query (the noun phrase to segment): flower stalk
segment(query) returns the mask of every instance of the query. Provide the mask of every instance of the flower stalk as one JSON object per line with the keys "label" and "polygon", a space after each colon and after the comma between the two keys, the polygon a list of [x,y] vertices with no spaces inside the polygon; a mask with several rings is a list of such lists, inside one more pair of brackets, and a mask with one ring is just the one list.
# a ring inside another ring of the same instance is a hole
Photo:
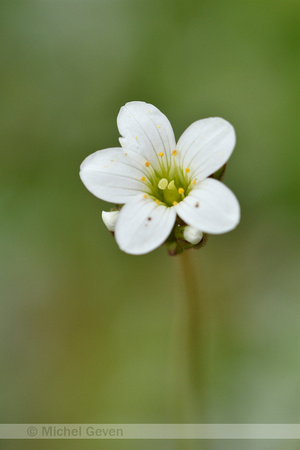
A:
{"label": "flower stalk", "polygon": [[208,357],[209,341],[208,337],[209,329],[209,320],[208,307],[201,294],[199,287],[199,276],[196,272],[191,250],[184,250],[178,257],[179,265],[184,291],[184,307],[185,313],[183,316],[185,334],[183,338],[184,342],[182,359],[186,362],[186,395],[189,404],[185,406],[186,414],[191,416],[191,418],[200,417],[205,420],[206,414],[206,401],[208,386],[208,370],[209,364]]}

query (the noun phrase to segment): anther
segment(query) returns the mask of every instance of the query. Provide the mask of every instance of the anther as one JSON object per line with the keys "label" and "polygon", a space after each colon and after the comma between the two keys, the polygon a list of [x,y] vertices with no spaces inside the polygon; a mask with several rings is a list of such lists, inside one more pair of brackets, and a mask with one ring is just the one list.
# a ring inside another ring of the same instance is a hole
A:
{"label": "anther", "polygon": [[168,185],[168,180],[166,178],[162,178],[159,182],[158,184],[158,188],[162,190],[165,190]]}
{"label": "anther", "polygon": [[194,184],[195,186],[197,179],[194,179],[192,182],[192,184]]}
{"label": "anther", "polygon": [[150,167],[151,163],[148,161],[146,161],[145,164],[146,167]]}
{"label": "anther", "polygon": [[184,192],[184,190],[181,186],[178,190],[179,195],[180,194],[183,194]]}
{"label": "anther", "polygon": [[173,206],[175,206],[179,203],[175,201],[173,201],[172,205],[173,203]]}
{"label": "anther", "polygon": [[191,169],[187,168],[185,169],[186,173],[189,173],[191,171],[189,170]]}
{"label": "anther", "polygon": [[147,196],[149,195],[145,194],[144,193],[143,198],[147,199],[149,197]]}
{"label": "anther", "polygon": [[146,181],[146,179],[143,175],[141,178],[141,181]]}
{"label": "anther", "polygon": [[162,203],[158,200],[155,200],[156,204],[160,205]]}
{"label": "anther", "polygon": [[162,158],[164,155],[164,153],[163,152],[159,152],[158,155],[159,156]]}
{"label": "anther", "polygon": [[177,150],[173,150],[172,153],[173,156],[176,156],[177,154]]}

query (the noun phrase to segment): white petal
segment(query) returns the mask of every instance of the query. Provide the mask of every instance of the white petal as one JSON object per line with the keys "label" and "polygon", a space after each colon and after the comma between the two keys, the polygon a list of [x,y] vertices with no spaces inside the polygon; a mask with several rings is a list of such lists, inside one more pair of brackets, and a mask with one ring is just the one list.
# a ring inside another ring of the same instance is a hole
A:
{"label": "white petal", "polygon": [[202,239],[203,238],[203,234],[202,231],[191,226],[185,226],[184,228],[183,235],[184,239],[188,242],[194,245],[198,244]]}
{"label": "white petal", "polygon": [[209,118],[200,120],[194,123],[183,133],[178,142],[177,149],[179,153],[180,163],[183,168],[190,168],[191,177],[202,180],[211,175],[225,164],[229,158],[234,148],[236,141],[235,132],[233,126],[224,119],[216,117],[217,118]]}
{"label": "white petal", "polygon": [[145,199],[141,196],[138,196],[122,207],[115,230],[115,237],[120,249],[127,253],[137,255],[148,253],[161,245],[168,237],[174,225],[176,217],[176,213],[174,207],[169,208],[163,205],[158,205],[151,199]]}
{"label": "white petal", "polygon": [[238,201],[232,191],[222,183],[213,179],[209,178],[199,183],[198,187],[193,189],[187,197],[175,207],[177,213],[187,224],[207,233],[216,234],[226,233],[236,227],[240,219],[240,207]]}
{"label": "white petal", "polygon": [[112,148],[98,151],[92,154],[85,159],[81,165],[80,170],[80,177],[87,188],[91,193],[105,201],[122,204],[126,202],[132,197],[145,190],[145,186],[140,178],[145,175],[143,171],[144,166],[136,160],[137,156],[133,152],[119,148]]}
{"label": "white petal", "polygon": [[120,211],[109,211],[111,212],[102,211],[102,219],[105,225],[109,231],[114,232],[115,230],[116,225],[117,221]]}
{"label": "white petal", "polygon": [[144,102],[134,101],[125,104],[120,110],[117,120],[118,129],[121,135],[120,142],[122,146],[128,148],[141,154],[146,160],[150,161],[155,169],[159,168],[161,162],[160,152],[164,154],[165,161],[171,162],[171,152],[176,148],[176,144],[173,129],[167,117],[154,106]]}

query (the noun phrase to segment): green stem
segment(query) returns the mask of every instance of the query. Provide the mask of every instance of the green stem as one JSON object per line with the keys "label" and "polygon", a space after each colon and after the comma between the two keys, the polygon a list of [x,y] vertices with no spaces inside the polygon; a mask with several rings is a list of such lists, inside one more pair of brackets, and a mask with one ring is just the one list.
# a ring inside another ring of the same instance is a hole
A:
{"label": "green stem", "polygon": [[190,251],[187,250],[182,252],[179,256],[186,297],[186,318],[187,322],[186,326],[187,352],[189,369],[188,372],[192,382],[195,383],[195,376],[197,372],[198,362],[199,323],[199,295],[196,276],[195,275],[194,268],[192,264]]}
{"label": "green stem", "polygon": [[207,305],[200,294],[199,285],[199,276],[195,269],[195,265],[192,256],[192,250],[184,250],[181,254],[177,256],[180,262],[180,268],[185,290],[185,309],[186,313],[184,317],[185,323],[185,334],[186,340],[185,345],[185,349],[187,369],[187,380],[189,387],[189,392],[188,396],[190,400],[190,410],[194,417],[194,420],[205,419],[206,413],[205,409],[207,390],[207,381],[208,359],[207,355],[208,345],[208,320]]}

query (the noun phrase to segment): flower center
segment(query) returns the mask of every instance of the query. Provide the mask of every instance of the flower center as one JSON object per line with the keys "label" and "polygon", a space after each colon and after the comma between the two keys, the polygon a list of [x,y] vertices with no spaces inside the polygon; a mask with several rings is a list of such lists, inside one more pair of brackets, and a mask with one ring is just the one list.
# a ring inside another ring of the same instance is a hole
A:
{"label": "flower center", "polygon": [[162,191],[162,195],[164,203],[169,206],[174,206],[181,201],[184,197],[184,189],[181,187],[176,187],[174,179],[169,182],[166,178],[162,178],[159,182],[158,184],[158,188]]}
{"label": "flower center", "polygon": [[142,177],[141,180],[145,181],[147,194],[152,197],[154,201],[159,204],[162,203],[169,207],[174,206],[184,199],[188,195],[196,181],[191,179],[190,168],[180,167],[177,160],[177,150],[173,150],[171,161],[166,159],[163,153],[159,153],[159,168],[154,169],[148,160],[145,164],[147,172],[147,177]]}

